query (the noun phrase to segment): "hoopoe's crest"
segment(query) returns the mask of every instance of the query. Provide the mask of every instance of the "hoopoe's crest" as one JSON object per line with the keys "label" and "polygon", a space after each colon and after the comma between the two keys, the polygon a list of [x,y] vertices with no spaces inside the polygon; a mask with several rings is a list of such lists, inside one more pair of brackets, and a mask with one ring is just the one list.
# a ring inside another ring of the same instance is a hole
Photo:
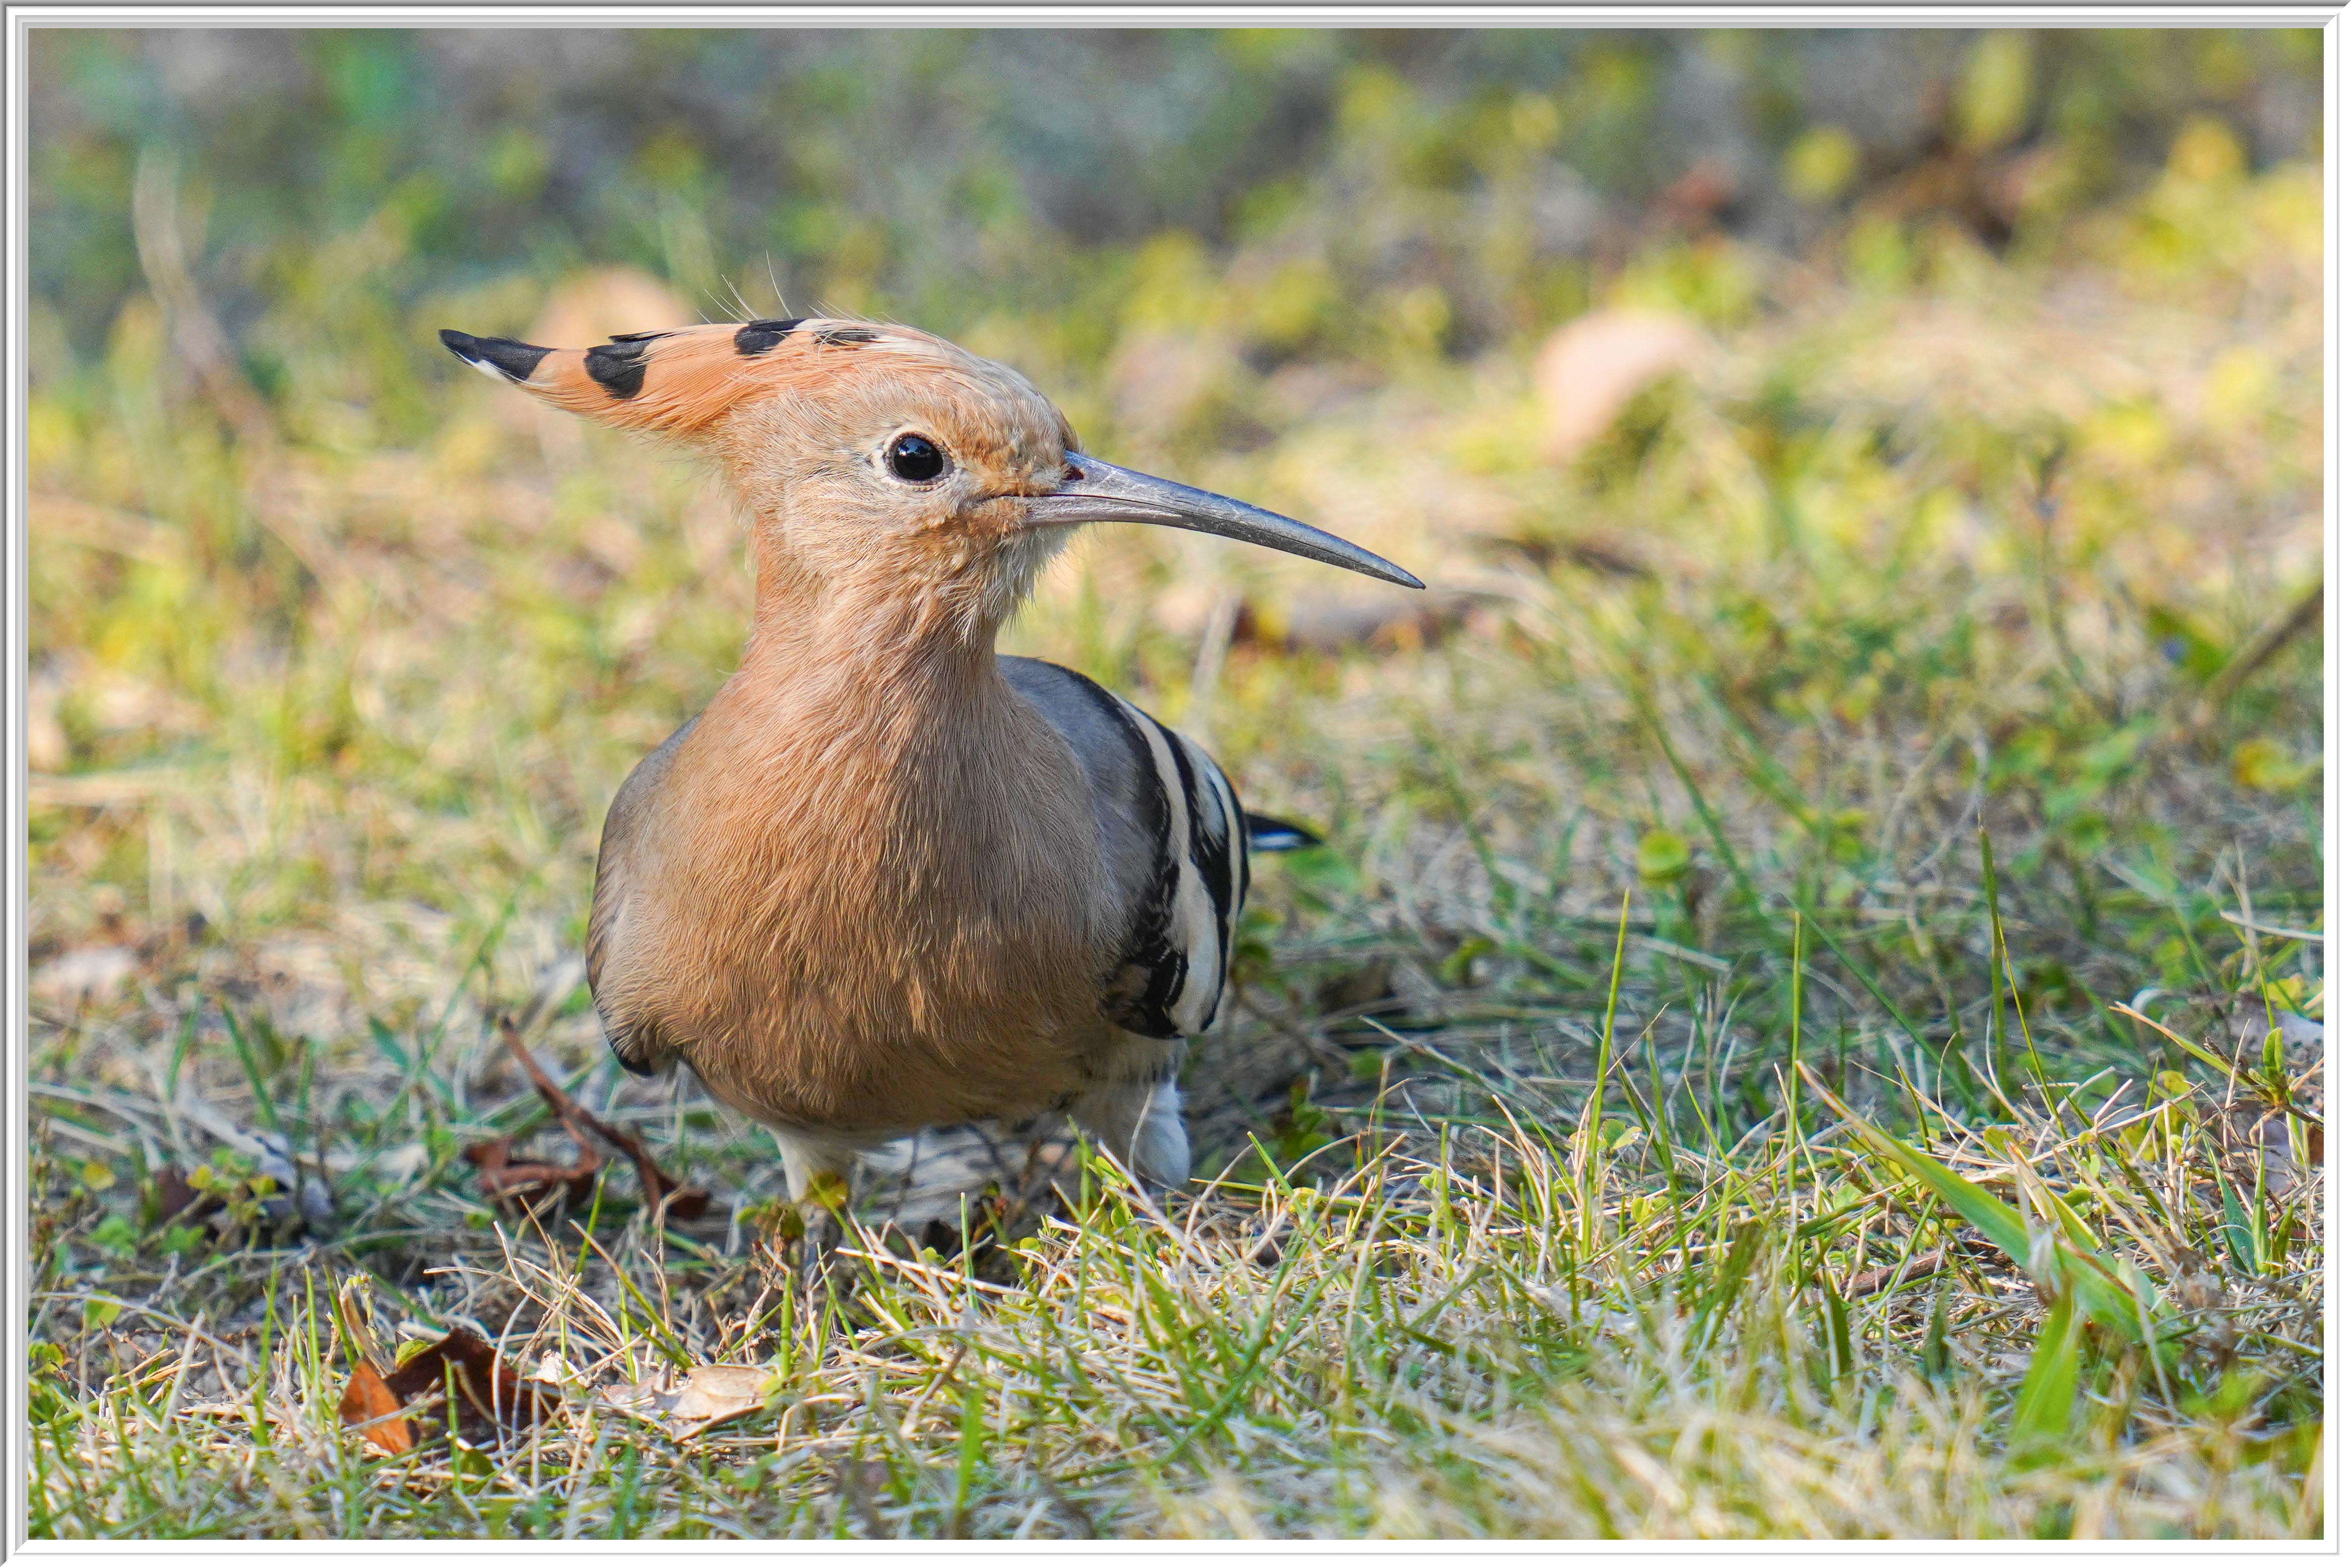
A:
{"label": "hoopoe's crest", "polygon": [[770,395],[820,400],[861,382],[942,377],[957,392],[997,404],[1029,402],[1045,411],[1055,434],[1067,435],[1057,413],[1019,375],[929,334],[907,327],[838,319],[789,318],[631,332],[586,350],[551,348],[444,329],[440,339],[456,355],[493,379],[514,384],[555,406],[617,428],[688,437],[707,434],[750,404]]}

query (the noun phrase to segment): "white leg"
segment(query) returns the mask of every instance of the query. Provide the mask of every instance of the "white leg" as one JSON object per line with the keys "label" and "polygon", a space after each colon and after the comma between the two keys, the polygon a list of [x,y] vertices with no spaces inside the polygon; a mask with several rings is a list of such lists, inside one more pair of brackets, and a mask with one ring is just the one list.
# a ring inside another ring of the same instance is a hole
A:
{"label": "white leg", "polygon": [[853,1145],[797,1132],[770,1128],[779,1150],[780,1161],[786,1178],[788,1196],[795,1205],[810,1200],[813,1189],[837,1187],[844,1197],[858,1150]]}
{"label": "white leg", "polygon": [[1181,1118],[1181,1099],[1171,1076],[1102,1083],[1084,1095],[1071,1109],[1072,1119],[1091,1137],[1119,1157],[1147,1187],[1163,1190],[1181,1187],[1192,1175],[1189,1139]]}
{"label": "white leg", "polygon": [[859,1149],[855,1145],[772,1128],[790,1197],[801,1219],[800,1265],[803,1282],[812,1291],[820,1291],[833,1268],[835,1251],[842,1240],[850,1192],[850,1176]]}

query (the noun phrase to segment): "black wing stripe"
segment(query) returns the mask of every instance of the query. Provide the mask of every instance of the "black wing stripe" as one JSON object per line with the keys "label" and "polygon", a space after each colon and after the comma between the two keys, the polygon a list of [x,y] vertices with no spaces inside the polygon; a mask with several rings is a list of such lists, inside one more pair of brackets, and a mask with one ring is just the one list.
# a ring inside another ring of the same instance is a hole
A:
{"label": "black wing stripe", "polygon": [[1139,712],[1095,682],[1072,673],[1074,685],[1126,738],[1133,756],[1145,841],[1155,848],[1157,858],[1146,892],[1134,909],[1111,981],[1106,1011],[1123,1028],[1148,1038],[1174,1039],[1183,1033],[1169,1012],[1183,986],[1186,959],[1170,942],[1170,927],[1179,883],[1179,869],[1169,851],[1173,812],[1149,740],[1138,721]]}
{"label": "black wing stripe", "polygon": [[1215,985],[1198,1027],[1205,1030],[1213,1020],[1223,994],[1230,956],[1234,913],[1231,857],[1232,826],[1214,764],[1187,740],[1153,720],[1169,744],[1188,799],[1192,804],[1188,853],[1204,888],[1215,923]]}
{"label": "black wing stripe", "polygon": [[[1154,978],[1168,982],[1164,992],[1156,985],[1150,999],[1160,1013],[1170,1019],[1176,1033],[1191,1033],[1202,1027],[1196,1016],[1199,1009],[1183,1005],[1204,955],[1195,954],[1189,928],[1194,913],[1189,903],[1188,873],[1196,885],[1199,879],[1190,853],[1197,812],[1192,796],[1191,767],[1181,740],[1141,710],[1122,703],[1152,758],[1152,769],[1169,810],[1157,822],[1156,852],[1160,867],[1174,880],[1167,903],[1158,911],[1160,946],[1175,960],[1159,970]],[[1221,975],[1210,974],[1211,984],[1221,983]]]}
{"label": "black wing stripe", "polygon": [[[1250,880],[1247,822],[1232,783],[1200,746],[1087,677],[1059,666],[1053,667],[1069,691],[1117,730],[1130,763],[1129,777],[1101,806],[1127,818],[1110,832],[1131,860],[1118,876],[1131,904],[1111,971],[1106,977],[1105,1016],[1127,1030],[1151,1038],[1175,1039],[1202,1031],[1214,1024],[1228,984],[1234,941]],[[1109,739],[1088,727],[1088,740],[1100,746]]]}
{"label": "black wing stripe", "polygon": [[[1224,942],[1227,918],[1220,889],[1208,879],[1208,827],[1202,802],[1200,783],[1192,765],[1192,749],[1182,737],[1155,719],[1151,720],[1170,753],[1182,795],[1188,804],[1186,841],[1181,846],[1206,894],[1215,924],[1214,972],[1205,1010],[1192,1029],[1204,1029],[1213,1019],[1223,987]],[[1188,946],[1188,967],[1204,967],[1212,955],[1191,953]],[[1171,841],[1171,851],[1180,849]]]}

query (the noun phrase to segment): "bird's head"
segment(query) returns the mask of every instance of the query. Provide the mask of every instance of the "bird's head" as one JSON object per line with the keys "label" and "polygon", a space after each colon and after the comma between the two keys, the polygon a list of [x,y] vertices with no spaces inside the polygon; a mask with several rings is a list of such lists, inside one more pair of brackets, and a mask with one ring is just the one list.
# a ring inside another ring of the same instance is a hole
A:
{"label": "bird's head", "polygon": [[1417,588],[1420,580],[1376,555],[1294,519],[1087,456],[1063,415],[1019,373],[912,328],[808,318],[703,326],[629,335],[585,350],[552,349],[445,330],[441,340],[461,360],[550,403],[615,427],[680,437],[717,456],[753,517],[764,597],[812,587],[935,605],[975,634],[1001,624],[1075,525],[1120,520],[1223,534]]}

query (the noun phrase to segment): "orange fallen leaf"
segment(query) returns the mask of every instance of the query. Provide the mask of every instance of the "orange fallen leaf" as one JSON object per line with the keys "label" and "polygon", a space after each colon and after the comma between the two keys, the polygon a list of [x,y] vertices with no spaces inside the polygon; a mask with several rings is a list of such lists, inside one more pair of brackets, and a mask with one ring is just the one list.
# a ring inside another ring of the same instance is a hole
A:
{"label": "orange fallen leaf", "polygon": [[395,1455],[410,1451],[415,1442],[413,1426],[403,1412],[406,1401],[394,1395],[374,1365],[362,1361],[357,1364],[339,1403],[339,1417],[343,1427],[355,1428],[365,1442],[385,1454]]}
{"label": "orange fallen leaf", "polygon": [[341,1425],[357,1429],[364,1443],[392,1456],[409,1451],[415,1444],[415,1428],[403,1411],[406,1402],[390,1389],[383,1375],[370,1322],[372,1312],[368,1298],[371,1282],[364,1274],[346,1278],[336,1290],[334,1307],[338,1334],[353,1372],[337,1405]]}

